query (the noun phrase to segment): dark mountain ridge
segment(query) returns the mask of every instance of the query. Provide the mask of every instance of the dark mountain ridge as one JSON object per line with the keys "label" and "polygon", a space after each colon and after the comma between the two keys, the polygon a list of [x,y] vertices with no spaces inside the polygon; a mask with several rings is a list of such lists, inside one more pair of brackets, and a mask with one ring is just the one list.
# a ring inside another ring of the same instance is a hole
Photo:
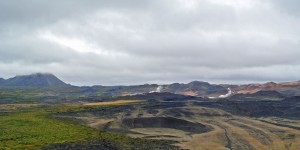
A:
{"label": "dark mountain ridge", "polygon": [[258,92],[250,94],[236,94],[231,96],[230,99],[233,100],[238,100],[238,101],[242,100],[246,101],[245,100],[257,101],[266,100],[282,100],[286,97],[285,95],[280,93],[276,91],[258,91]]}
{"label": "dark mountain ridge", "polygon": [[148,93],[136,95],[128,96],[117,97],[114,99],[128,99],[145,100],[153,100],[170,101],[176,101],[193,100],[204,100],[203,98],[191,96],[180,95],[172,93],[164,92],[159,93],[155,92],[151,93]]}
{"label": "dark mountain ridge", "polygon": [[5,79],[1,78],[0,79],[0,85],[4,83],[5,81]]}

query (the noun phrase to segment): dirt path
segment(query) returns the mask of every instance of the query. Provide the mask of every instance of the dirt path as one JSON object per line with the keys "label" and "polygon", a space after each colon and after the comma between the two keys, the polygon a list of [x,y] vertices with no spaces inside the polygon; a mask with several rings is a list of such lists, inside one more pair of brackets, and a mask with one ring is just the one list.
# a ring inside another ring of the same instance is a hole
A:
{"label": "dirt path", "polygon": [[224,131],[225,137],[227,141],[227,145],[224,147],[226,147],[230,150],[232,150],[232,142],[228,135],[228,133],[225,127],[224,129],[223,127]]}

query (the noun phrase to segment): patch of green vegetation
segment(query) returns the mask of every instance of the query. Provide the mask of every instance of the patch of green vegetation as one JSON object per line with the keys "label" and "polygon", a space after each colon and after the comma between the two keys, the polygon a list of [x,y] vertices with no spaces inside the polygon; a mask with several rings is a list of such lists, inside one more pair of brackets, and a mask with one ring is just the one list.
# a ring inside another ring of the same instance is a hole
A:
{"label": "patch of green vegetation", "polygon": [[76,125],[69,123],[51,119],[49,119],[46,117],[48,113],[44,111],[40,110],[41,111],[23,112],[15,112],[4,116],[0,116],[0,149],[38,149],[44,146],[51,144],[68,142],[72,142],[81,141],[97,137],[98,134],[99,133],[90,128],[85,127]]}
{"label": "patch of green vegetation", "polygon": [[40,148],[49,149],[88,149],[92,148],[105,149],[122,149],[126,150],[133,149],[176,149],[176,147],[171,145],[171,143],[167,141],[162,141],[139,139],[135,139],[122,135],[99,131],[98,130],[81,125],[75,124],[71,121],[58,120],[50,117],[52,113],[63,112],[76,111],[84,109],[92,109],[75,106],[71,107],[63,106],[65,107],[43,107],[35,108],[25,111],[19,111],[6,113],[0,116],[0,149],[11,149],[15,150],[22,149],[42,149]]}

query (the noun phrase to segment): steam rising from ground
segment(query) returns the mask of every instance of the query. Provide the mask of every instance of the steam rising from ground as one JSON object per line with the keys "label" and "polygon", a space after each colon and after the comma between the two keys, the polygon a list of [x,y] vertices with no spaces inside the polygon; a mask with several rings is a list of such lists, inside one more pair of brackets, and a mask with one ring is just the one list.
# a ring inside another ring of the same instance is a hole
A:
{"label": "steam rising from ground", "polygon": [[150,91],[150,93],[158,92],[156,93],[158,93],[162,91],[163,87],[164,86],[159,85],[156,89],[155,91]]}
{"label": "steam rising from ground", "polygon": [[157,87],[156,92],[161,92],[162,88],[163,90],[163,85],[162,87],[161,85]]}
{"label": "steam rising from ground", "polygon": [[228,93],[224,95],[220,95],[219,98],[225,98],[229,97],[232,93],[231,89],[229,87],[228,89]]}
{"label": "steam rising from ground", "polygon": [[232,91],[229,87],[228,89],[228,93],[224,95],[221,95],[217,97],[208,97],[211,99],[222,98],[226,98],[230,96],[231,96],[232,92]]}

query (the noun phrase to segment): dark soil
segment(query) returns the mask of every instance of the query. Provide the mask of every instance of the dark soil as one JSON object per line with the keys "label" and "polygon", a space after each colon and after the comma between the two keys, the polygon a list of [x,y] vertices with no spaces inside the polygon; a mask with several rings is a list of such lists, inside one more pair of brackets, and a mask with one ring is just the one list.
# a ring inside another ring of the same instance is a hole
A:
{"label": "dark soil", "polygon": [[169,117],[149,117],[147,118],[127,118],[123,119],[122,124],[124,126],[128,128],[169,128],[176,129],[197,134],[198,133],[202,133],[210,131],[210,129],[209,127],[199,123],[195,123],[191,122],[181,119]]}

